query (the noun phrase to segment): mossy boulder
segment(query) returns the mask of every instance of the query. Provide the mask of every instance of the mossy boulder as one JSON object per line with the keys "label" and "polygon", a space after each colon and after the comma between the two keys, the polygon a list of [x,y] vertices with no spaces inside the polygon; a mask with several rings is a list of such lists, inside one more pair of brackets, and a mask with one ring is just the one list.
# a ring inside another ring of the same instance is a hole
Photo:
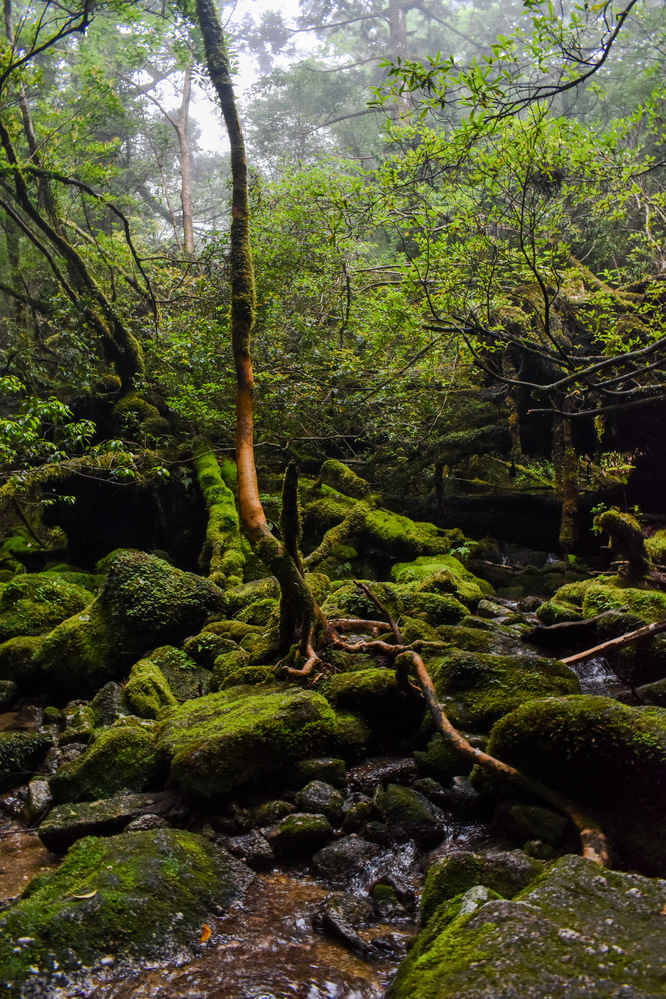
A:
{"label": "mossy boulder", "polygon": [[33,880],[19,902],[0,915],[0,963],[8,997],[21,995],[21,984],[29,977],[33,991],[41,981],[46,995],[52,974],[58,968],[70,975],[84,966],[89,967],[107,955],[160,958],[182,946],[197,945],[203,921],[211,908],[225,908],[242,895],[251,878],[246,868],[226,852],[197,835],[171,828],[119,834],[108,838],[87,837],[75,843],[58,869]]}
{"label": "mossy boulder", "polygon": [[37,663],[37,653],[41,645],[42,639],[37,636],[19,636],[0,644],[0,678],[14,682],[20,690],[34,689],[34,684],[39,678],[39,667]]}
{"label": "mossy boulder", "polygon": [[109,679],[123,679],[132,659],[160,644],[177,644],[203,624],[208,615],[222,607],[222,592],[213,584],[196,575],[178,570],[163,560],[144,552],[120,550],[105,559],[106,577],[99,595],[87,609],[61,623],[43,640],[34,661],[50,682],[66,689],[75,689],[79,695],[93,692]]}
{"label": "mossy boulder", "polygon": [[0,733],[0,792],[8,790],[20,784],[26,783],[35,772],[53,743],[51,736],[44,732],[6,731]]}
{"label": "mossy boulder", "polygon": [[168,683],[170,690],[179,702],[204,695],[210,692],[212,675],[208,669],[200,665],[183,650],[167,645],[153,650],[142,658],[158,667]]}
{"label": "mossy boulder", "polygon": [[406,732],[414,730],[420,723],[423,713],[423,706],[419,701],[405,698],[398,687],[393,670],[372,667],[352,672],[335,675],[321,683],[320,690],[335,708],[342,711],[352,710],[365,718],[375,733],[387,736],[403,736]]}
{"label": "mossy boulder", "polygon": [[212,671],[215,660],[219,655],[237,648],[237,643],[231,639],[222,636],[205,630],[187,639],[183,644],[182,650],[190,659],[193,663]]}
{"label": "mossy boulder", "polygon": [[125,686],[125,696],[132,712],[140,717],[156,719],[163,710],[175,707],[178,703],[163,673],[155,663],[147,659],[142,659],[132,667],[129,678]]}
{"label": "mossy boulder", "polygon": [[[488,745],[488,752],[567,795],[584,807],[597,819],[624,862],[651,875],[666,874],[666,710],[658,707],[634,708],[604,697],[574,696],[531,701],[500,720],[493,728]],[[472,778],[479,788],[488,789],[494,786],[491,778],[476,768]]]}
{"label": "mossy boulder", "polygon": [[421,920],[425,926],[443,903],[463,894],[475,886],[482,885],[505,898],[512,898],[530,884],[544,869],[543,862],[533,859],[520,850],[507,851],[501,850],[490,850],[478,853],[460,850],[452,852],[431,866],[428,870],[421,900]]}
{"label": "mossy boulder", "polygon": [[452,723],[457,726],[476,732],[486,732],[499,719],[526,701],[536,698],[580,693],[580,685],[575,673],[559,661],[524,655],[504,656],[453,650],[443,655],[424,659],[438,694]]}
{"label": "mossy boulder", "polygon": [[551,620],[549,609],[553,602],[559,608],[570,608],[573,613],[588,618],[626,606],[631,613],[646,623],[666,619],[666,593],[646,587],[619,585],[618,576],[609,578],[585,580],[566,584],[557,591],[552,602],[548,602],[538,609],[537,614],[547,624],[559,622]]}
{"label": "mossy boulder", "polygon": [[436,779],[443,784],[449,783],[454,776],[462,775],[466,776],[471,772],[472,764],[458,752],[437,732],[432,736],[424,750],[414,750],[414,757],[419,773]]}
{"label": "mossy boulder", "polygon": [[389,828],[391,835],[399,840],[413,839],[419,846],[431,846],[440,842],[444,834],[444,826],[443,817],[424,795],[411,788],[389,783],[385,788],[380,787],[375,794],[374,804]]}
{"label": "mossy boulder", "polygon": [[205,797],[212,797],[252,780],[262,777],[323,749],[335,734],[336,721],[333,709],[321,695],[298,688],[270,684],[257,687],[236,687],[184,703],[162,723],[159,745],[170,759],[172,776],[184,790]]}
{"label": "mossy boulder", "polygon": [[8,709],[16,699],[18,692],[18,688],[16,683],[10,680],[0,680],[0,711],[4,711]]}
{"label": "mossy boulder", "polygon": [[666,970],[663,943],[663,910],[666,882],[601,868],[592,861],[569,855],[560,859],[514,900],[501,899],[490,889],[479,885],[441,905],[430,918],[400,968],[387,994],[388,999],[511,999],[626,997],[645,999],[663,995]]}
{"label": "mossy boulder", "polygon": [[[39,824],[38,835],[45,847],[52,852],[63,854],[76,841],[90,835],[107,836],[121,832],[136,818],[146,816],[164,816],[176,812],[181,818],[183,813],[175,794],[164,791],[140,794],[122,793],[107,799],[79,802],[70,802],[54,806]],[[163,819],[163,825],[169,824]]]}
{"label": "mossy boulder", "polygon": [[156,747],[154,731],[129,718],[101,731],[85,752],[72,761],[59,768],[49,781],[55,802],[88,801],[109,797],[121,791],[139,792],[150,786],[162,769],[162,756]]}
{"label": "mossy boulder", "polygon": [[267,839],[276,855],[279,859],[288,860],[298,860],[310,857],[333,838],[333,829],[328,818],[324,814],[294,813],[285,817],[271,830],[267,834]]}
{"label": "mossy boulder", "polygon": [[13,637],[44,634],[52,630],[55,625],[85,608],[93,599],[92,594],[86,589],[53,575],[40,573],[29,573],[15,577],[4,586],[0,595],[0,644]]}
{"label": "mossy boulder", "polygon": [[[451,555],[440,555],[436,557],[421,557],[410,563],[397,563],[392,570],[392,577],[398,585],[398,592],[408,611],[427,613],[429,608],[434,617],[431,623],[436,624],[457,623],[464,615],[458,604],[463,608],[474,609],[483,598],[495,592],[490,584],[474,576],[458,559]],[[433,596],[449,596],[448,603],[428,600]],[[442,620],[437,620],[438,613]]]}

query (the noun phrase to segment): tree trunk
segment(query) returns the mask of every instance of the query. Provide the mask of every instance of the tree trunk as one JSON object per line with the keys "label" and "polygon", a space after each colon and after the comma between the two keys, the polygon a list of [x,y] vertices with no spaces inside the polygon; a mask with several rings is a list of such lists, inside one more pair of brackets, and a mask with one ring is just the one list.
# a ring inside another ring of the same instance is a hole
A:
{"label": "tree trunk", "polygon": [[249,226],[248,182],[244,140],[231,81],[225,40],[213,0],[196,0],[197,15],[203,38],[209,74],[221,105],[231,147],[232,195],[232,218],[230,235],[231,337],[237,384],[236,407],[236,460],[238,472],[239,511],[242,524],[253,546],[269,571],[277,578],[281,591],[281,623],[280,644],[283,648],[298,638],[305,649],[311,627],[316,618],[316,609],[313,597],[294,560],[284,546],[270,531],[259,497],[253,447],[253,376],[250,351],[251,334],[254,321],[255,293]]}

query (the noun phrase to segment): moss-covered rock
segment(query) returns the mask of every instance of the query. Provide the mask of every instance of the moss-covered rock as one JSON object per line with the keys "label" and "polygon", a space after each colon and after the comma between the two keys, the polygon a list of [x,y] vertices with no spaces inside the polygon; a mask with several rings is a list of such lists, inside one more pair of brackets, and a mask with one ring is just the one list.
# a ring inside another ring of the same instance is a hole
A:
{"label": "moss-covered rock", "polygon": [[16,698],[18,693],[18,688],[16,683],[10,680],[0,680],[0,711],[4,711],[12,705]]}
{"label": "moss-covered rock", "polygon": [[488,888],[478,886],[441,905],[433,914],[400,967],[388,993],[389,999],[514,999],[539,999],[575,996],[579,999],[627,996],[646,999],[662,995],[666,963],[663,947],[662,913],[666,884],[635,875],[601,869],[596,863],[569,855],[559,860],[513,901],[500,899]]}
{"label": "moss-covered rock", "polygon": [[243,649],[237,648],[236,650],[224,653],[217,657],[213,666],[211,685],[212,691],[218,691],[226,679],[248,665],[250,660],[250,653]]}
{"label": "moss-covered rock", "polygon": [[[397,563],[392,570],[392,577],[400,587],[399,592],[404,601],[410,595],[412,600],[423,599],[424,594],[449,594],[465,607],[473,608],[485,597],[494,593],[492,586],[485,581],[477,578],[455,557],[447,554],[434,557],[421,557],[410,563]],[[449,623],[444,621],[436,623]]]}
{"label": "moss-covered rock", "polygon": [[400,737],[415,729],[421,721],[424,706],[418,701],[405,698],[398,687],[393,670],[374,667],[348,673],[339,674],[326,679],[320,686],[321,691],[335,708],[342,711],[351,710],[361,715],[367,720],[374,732],[384,735]]}
{"label": "moss-covered rock", "polygon": [[519,850],[508,851],[490,850],[484,852],[454,851],[428,868],[421,901],[421,922],[426,925],[443,903],[465,893],[476,885],[483,885],[505,898],[512,898],[529,885],[544,868],[544,864]]}
{"label": "moss-covered rock", "polygon": [[219,684],[218,690],[225,690],[235,686],[253,686],[270,682],[275,679],[275,675],[272,669],[268,666],[256,665],[247,665],[239,668],[225,677]]}
{"label": "moss-covered rock", "polygon": [[109,728],[102,730],[86,751],[71,762],[61,766],[50,779],[50,787],[56,802],[87,801],[110,797],[120,791],[141,791],[150,786],[162,769],[162,758],[156,747],[154,733],[137,722],[130,724],[125,719]]}
{"label": "moss-covered rock", "polygon": [[372,743],[373,736],[371,728],[366,720],[353,712],[336,711],[335,732],[331,740],[330,749],[340,753],[344,760],[348,762],[359,758],[368,750]]}
{"label": "moss-covered rock", "polygon": [[57,624],[86,607],[94,599],[88,590],[51,574],[29,573],[14,578],[4,586],[0,595],[0,643],[17,636],[46,634]]}
{"label": "moss-covered rock", "polygon": [[0,644],[0,679],[14,682],[20,690],[34,689],[34,684],[39,676],[39,667],[36,660],[37,653],[41,645],[42,639],[36,636],[19,636]]}
{"label": "moss-covered rock", "polygon": [[144,718],[156,718],[163,710],[175,707],[178,703],[163,673],[155,663],[147,659],[142,659],[133,666],[128,680],[125,686],[125,694],[128,703],[133,713]]}
{"label": "moss-covered rock", "polygon": [[272,772],[324,748],[337,729],[334,711],[321,695],[299,689],[269,685],[260,687],[237,687],[182,704],[162,724],[159,745],[171,759],[172,774],[184,790],[209,798]]}
{"label": "moss-covered rock", "polygon": [[238,647],[236,641],[205,630],[187,639],[183,644],[182,650],[194,663],[211,671],[216,658],[226,652],[232,651]]}
{"label": "moss-covered rock", "polygon": [[38,828],[38,836],[46,848],[55,853],[65,853],[74,842],[87,836],[109,836],[123,831],[131,821],[141,816],[162,816],[178,810],[178,803],[173,793],[163,791],[141,794],[122,793],[107,799],[83,802],[70,802],[55,806],[41,822]]}
{"label": "moss-covered rock", "polygon": [[320,814],[294,813],[283,818],[274,829],[267,833],[267,839],[278,858],[286,860],[297,860],[310,857],[333,838],[333,829],[327,817]]}
{"label": "moss-covered rock", "polygon": [[0,732],[0,791],[5,791],[25,782],[32,776],[54,742],[49,734],[42,732]]}
{"label": "moss-covered rock", "polygon": [[420,774],[437,779],[443,784],[449,783],[454,776],[462,775],[466,776],[471,772],[472,764],[458,752],[452,746],[448,741],[444,740],[440,734],[436,733],[429,741],[425,750],[414,750],[414,758]]}
{"label": "moss-covered rock", "polygon": [[278,605],[278,601],[270,597],[266,597],[259,600],[254,601],[243,608],[238,612],[237,619],[245,623],[258,626],[264,626],[268,624],[272,616],[277,615]]}
{"label": "moss-covered rock", "polygon": [[414,789],[395,784],[389,784],[384,788],[380,787],[375,794],[374,803],[389,828],[391,835],[399,840],[412,839],[422,846],[433,845],[440,842],[444,833],[444,825],[442,817],[427,799]]}
{"label": "moss-covered rock", "polygon": [[[554,602],[561,608],[571,607],[572,611],[587,618],[625,606],[635,615],[646,623],[664,619],[666,615],[666,593],[647,587],[626,586],[620,585],[617,576],[608,578],[596,578],[567,584],[559,589],[555,595]],[[545,623],[558,623],[544,616],[551,601],[540,607],[537,614]]]}
{"label": "moss-covered rock", "polygon": [[287,785],[299,790],[312,781],[323,781],[338,789],[346,784],[346,770],[344,760],[330,757],[321,757],[298,761],[290,768],[286,776]]}
{"label": "moss-covered rock", "polygon": [[[488,746],[488,752],[571,797],[594,815],[625,862],[649,874],[660,875],[666,873],[666,710],[657,707],[633,708],[603,697],[575,696],[529,702],[499,721],[493,728]],[[473,777],[477,786],[487,788],[494,783],[487,775],[474,770]]]}
{"label": "moss-covered rock", "polygon": [[502,656],[453,650],[445,655],[431,658],[427,656],[425,662],[439,696],[452,723],[464,729],[480,732],[488,731],[494,722],[524,702],[535,698],[580,693],[580,684],[574,672],[559,661],[529,656]]}
{"label": "moss-covered rock", "polygon": [[170,829],[125,833],[108,838],[87,837],[74,845],[58,870],[34,879],[18,903],[0,915],[0,964],[8,996],[19,996],[21,983],[30,978],[33,990],[41,980],[47,995],[49,977],[59,968],[70,974],[108,955],[127,954],[132,956],[161,957],[178,946],[197,944],[203,920],[212,907],[225,907],[241,896],[250,879],[247,869],[223,850],[192,833]]}
{"label": "moss-covered rock", "polygon": [[167,645],[153,650],[143,657],[158,667],[168,683],[170,690],[179,702],[204,695],[210,692],[212,675],[208,669],[198,664],[184,649],[180,649]]}
{"label": "moss-covered rock", "polygon": [[106,577],[98,598],[84,611],[62,622],[43,640],[34,661],[50,682],[63,689],[75,689],[79,695],[91,693],[108,680],[124,678],[128,665],[128,656],[138,656],[157,645],[177,643],[203,624],[207,616],[222,606],[222,593],[215,585],[191,573],[186,573],[145,552],[120,550],[105,559]]}

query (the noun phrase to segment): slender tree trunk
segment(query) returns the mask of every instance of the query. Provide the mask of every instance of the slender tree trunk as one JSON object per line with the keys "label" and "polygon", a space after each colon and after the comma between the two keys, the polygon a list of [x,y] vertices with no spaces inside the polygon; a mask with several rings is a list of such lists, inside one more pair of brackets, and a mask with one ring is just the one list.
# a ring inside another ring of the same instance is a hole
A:
{"label": "slender tree trunk", "polygon": [[230,142],[232,181],[232,218],[230,234],[231,336],[237,384],[236,409],[236,454],[240,518],[251,543],[268,569],[278,580],[281,590],[281,626],[280,642],[283,647],[298,638],[305,649],[316,614],[314,599],[296,563],[287,550],[270,531],[259,497],[253,447],[253,375],[250,351],[251,334],[254,322],[255,290],[249,224],[248,182],[244,140],[231,81],[225,40],[213,0],[196,0],[197,15],[204,42],[209,74],[221,106]]}
{"label": "slender tree trunk", "polygon": [[185,70],[182,99],[175,125],[179,146],[181,165],[181,199],[183,218],[183,241],[185,254],[194,257],[194,240],[192,194],[192,154],[188,131],[189,109],[191,98],[193,65],[189,63]]}

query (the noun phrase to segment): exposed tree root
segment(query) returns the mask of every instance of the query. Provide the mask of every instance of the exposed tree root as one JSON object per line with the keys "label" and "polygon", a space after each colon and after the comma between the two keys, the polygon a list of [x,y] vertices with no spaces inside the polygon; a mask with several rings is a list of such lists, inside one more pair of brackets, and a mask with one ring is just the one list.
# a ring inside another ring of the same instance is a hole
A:
{"label": "exposed tree root", "polygon": [[563,663],[569,665],[584,661],[610,650],[619,649],[639,640],[649,638],[666,630],[666,620],[648,625],[571,656],[561,659]]}

